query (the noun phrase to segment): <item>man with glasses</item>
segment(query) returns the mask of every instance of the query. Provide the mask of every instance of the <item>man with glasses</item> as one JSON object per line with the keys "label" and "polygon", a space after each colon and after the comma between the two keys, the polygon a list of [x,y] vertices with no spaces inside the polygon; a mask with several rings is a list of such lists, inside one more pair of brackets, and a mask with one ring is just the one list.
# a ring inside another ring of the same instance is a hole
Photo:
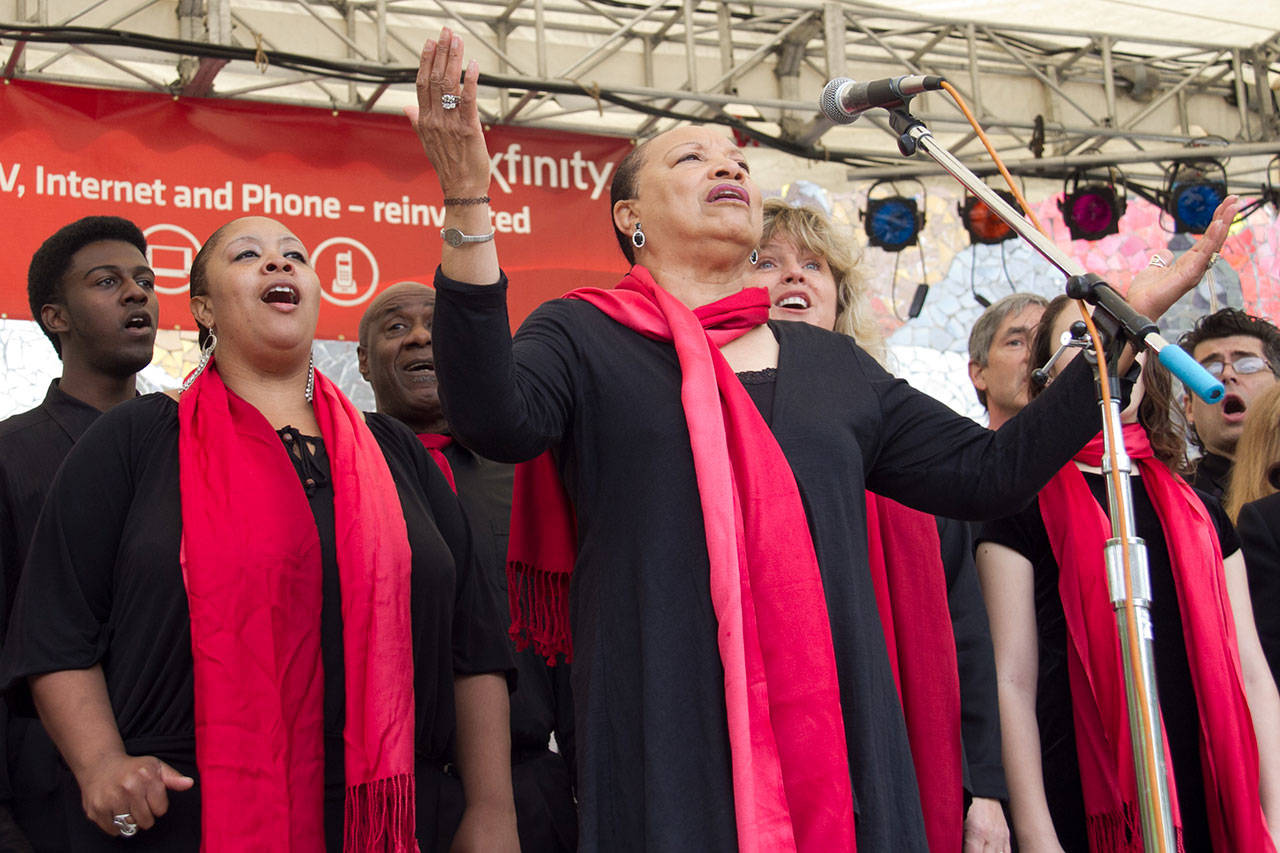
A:
{"label": "man with glasses", "polygon": [[1219,498],[1227,486],[1237,444],[1249,406],[1256,397],[1275,383],[1280,375],[1280,329],[1264,319],[1234,308],[1226,308],[1199,319],[1192,330],[1182,336],[1179,345],[1225,385],[1226,394],[1220,403],[1209,405],[1191,393],[1185,395],[1184,404],[1192,440],[1204,451],[1196,469],[1194,486]]}

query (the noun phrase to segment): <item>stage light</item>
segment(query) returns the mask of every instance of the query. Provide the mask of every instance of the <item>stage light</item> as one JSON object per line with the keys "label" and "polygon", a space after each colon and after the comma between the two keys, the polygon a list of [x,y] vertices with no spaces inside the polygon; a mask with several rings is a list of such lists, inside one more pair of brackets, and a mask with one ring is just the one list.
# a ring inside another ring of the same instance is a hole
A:
{"label": "stage light", "polygon": [[1090,176],[1084,169],[1075,171],[1064,183],[1064,197],[1058,204],[1073,240],[1096,240],[1119,231],[1119,221],[1127,206],[1126,198],[1116,187],[1124,188],[1123,181],[1117,182],[1109,169],[1107,174]]}
{"label": "stage light", "polygon": [[907,246],[918,245],[919,233],[925,222],[925,215],[915,197],[897,195],[871,199],[872,194],[878,186],[888,182],[881,180],[872,185],[868,192],[867,207],[863,215],[865,232],[871,245],[894,253],[902,251]]}
{"label": "stage light", "polygon": [[1215,210],[1227,195],[1226,171],[1218,160],[1206,159],[1193,161],[1180,161],[1171,165],[1167,171],[1164,210],[1174,218],[1174,233],[1185,233],[1202,234],[1211,222]]}
{"label": "stage light", "polygon": [[[965,228],[968,232],[973,244],[998,244],[1015,237],[1017,233],[994,212],[980,198],[966,192],[965,200],[959,205],[959,212]],[[1001,198],[1017,210],[1018,204],[1012,193],[1004,190],[992,190]]]}

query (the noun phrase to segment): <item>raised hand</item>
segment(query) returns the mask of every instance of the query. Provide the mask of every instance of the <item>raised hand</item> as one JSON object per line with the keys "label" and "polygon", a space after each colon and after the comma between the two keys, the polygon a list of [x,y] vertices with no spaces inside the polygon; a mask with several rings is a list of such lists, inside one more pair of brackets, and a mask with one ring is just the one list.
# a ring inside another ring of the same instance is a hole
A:
{"label": "raised hand", "polygon": [[1226,198],[1217,208],[1212,221],[1204,233],[1189,250],[1169,264],[1167,253],[1158,253],[1164,264],[1155,263],[1135,275],[1125,297],[1136,310],[1156,321],[1181,297],[1192,290],[1204,275],[1228,235],[1230,226],[1240,208],[1239,198],[1233,195]]}
{"label": "raised hand", "polygon": [[428,40],[423,47],[416,82],[418,104],[405,110],[435,170],[446,198],[472,198],[488,194],[490,164],[476,102],[477,85],[479,74],[478,63],[473,59],[467,64],[465,78],[462,73],[464,51],[462,39],[445,26],[438,40]]}

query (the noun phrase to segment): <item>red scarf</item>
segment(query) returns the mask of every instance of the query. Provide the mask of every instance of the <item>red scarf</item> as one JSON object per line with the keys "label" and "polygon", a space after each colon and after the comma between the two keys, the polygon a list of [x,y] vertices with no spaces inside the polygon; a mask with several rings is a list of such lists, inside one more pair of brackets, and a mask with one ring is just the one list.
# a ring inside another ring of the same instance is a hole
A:
{"label": "red scarf", "polygon": [[553,666],[560,655],[572,662],[572,642],[569,617],[570,579],[577,556],[576,513],[560,478],[551,451],[514,466],[513,494],[506,565],[509,606],[512,621],[509,631],[518,651],[530,645]]}
{"label": "red scarf", "polygon": [[[258,410],[227,390],[212,364],[179,399],[179,461],[183,529],[181,559],[189,605],[195,682],[196,754],[202,793],[202,851],[311,851],[324,849],[323,677],[320,646],[321,552],[314,519],[297,474],[279,437]],[[409,597],[411,556],[400,502],[382,451],[358,412],[331,381],[316,372],[314,409],[330,464],[334,493],[335,537],[341,584],[346,697],[344,847],[345,851],[414,851],[414,708]]]}
{"label": "red scarf", "polygon": [[[823,588],[803,506],[787,460],[744,388],[718,348],[768,320],[767,291],[755,287],[692,311],[654,283],[647,270],[636,265],[613,291],[582,289],[567,295],[590,302],[617,322],[649,338],[673,342],[683,375],[681,397],[689,430],[709,555],[711,595],[719,626],[718,643],[723,666],[739,847],[743,851],[855,850],[852,792],[834,656]],[[528,592],[566,592],[573,559],[572,521],[551,522],[553,567],[540,562],[526,548],[525,525],[513,518],[509,567],[536,565],[535,577],[511,578],[513,613],[532,608],[535,617],[514,616],[515,624],[538,628],[540,606],[562,613],[544,621],[557,635],[567,623],[567,595],[551,605],[530,605]],[[555,469],[544,454],[543,469],[522,481],[545,484]],[[538,521],[546,523],[547,506],[538,504]],[[542,637],[542,648],[568,635]]]}
{"label": "red scarf", "polygon": [[936,851],[956,851],[962,848],[964,815],[959,682],[954,634],[948,607],[945,570],[941,557],[935,518],[868,491],[866,496],[869,563],[888,651],[906,721],[930,849]]}
{"label": "red scarf", "polygon": [[[1243,684],[1234,623],[1215,526],[1201,500],[1187,484],[1154,458],[1145,431],[1138,423],[1124,426],[1124,440],[1160,521],[1169,552],[1200,723],[1200,747],[1210,829],[1216,851],[1274,851],[1260,805],[1257,746]],[[1040,508],[1059,569],[1059,589],[1067,624],[1069,671],[1080,771],[1092,851],[1142,850],[1135,770],[1132,758],[1118,632],[1106,579],[1103,544],[1110,535],[1110,524],[1077,466],[1068,463],[1040,493]],[[1074,458],[1084,464],[1098,466],[1104,451],[1100,435]],[[1180,825],[1175,792],[1173,798],[1175,823]],[[1176,792],[1169,764],[1169,788]]]}
{"label": "red scarf", "polygon": [[445,476],[451,488],[456,494],[457,490],[454,475],[449,462],[442,450],[452,444],[452,438],[447,435],[428,433],[420,433],[417,437]]}

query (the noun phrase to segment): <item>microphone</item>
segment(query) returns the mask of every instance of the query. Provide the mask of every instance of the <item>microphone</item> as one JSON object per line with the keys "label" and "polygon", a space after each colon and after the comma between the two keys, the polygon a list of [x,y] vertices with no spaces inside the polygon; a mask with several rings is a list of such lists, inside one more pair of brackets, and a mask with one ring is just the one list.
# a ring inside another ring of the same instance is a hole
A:
{"label": "microphone", "polygon": [[909,98],[924,92],[942,89],[944,78],[939,76],[905,75],[862,83],[856,82],[848,78],[835,78],[829,81],[824,88],[820,100],[820,109],[827,118],[836,124],[850,124],[864,112],[874,108],[903,106]]}

